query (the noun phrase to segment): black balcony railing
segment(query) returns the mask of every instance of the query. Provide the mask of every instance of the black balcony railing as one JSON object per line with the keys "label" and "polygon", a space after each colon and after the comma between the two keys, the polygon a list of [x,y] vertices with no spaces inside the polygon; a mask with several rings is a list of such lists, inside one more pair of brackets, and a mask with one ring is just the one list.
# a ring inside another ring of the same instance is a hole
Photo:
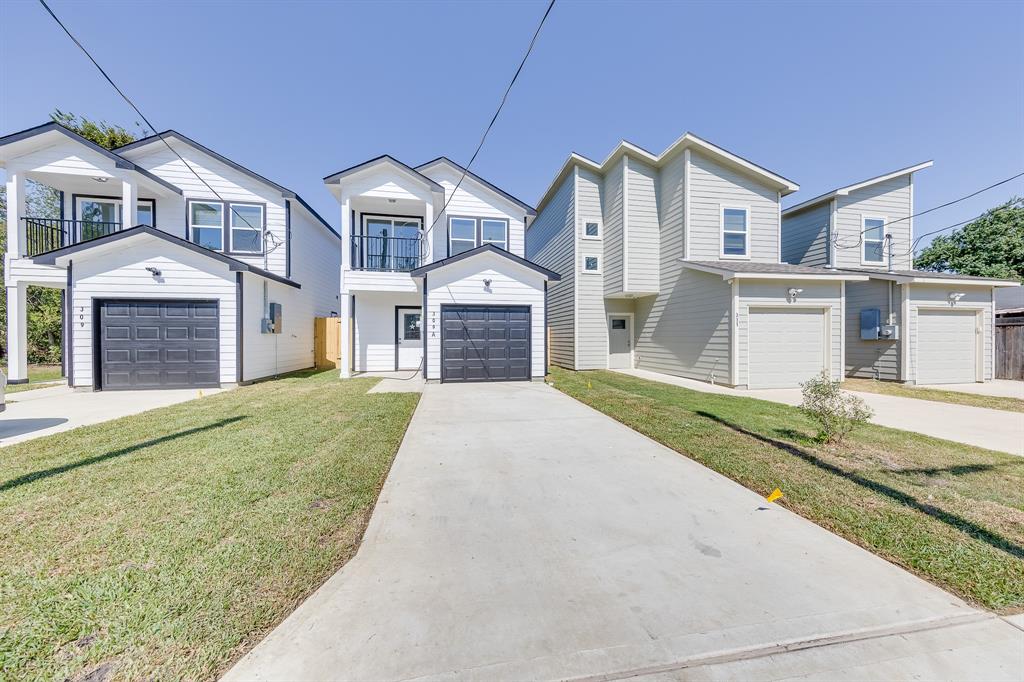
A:
{"label": "black balcony railing", "polygon": [[352,256],[352,269],[397,272],[407,272],[419,267],[421,260],[421,240],[417,238],[384,237],[355,235],[351,238]]}
{"label": "black balcony railing", "polygon": [[25,255],[29,257],[81,242],[107,235],[120,230],[123,225],[119,222],[79,221],[58,219],[25,217],[26,233]]}

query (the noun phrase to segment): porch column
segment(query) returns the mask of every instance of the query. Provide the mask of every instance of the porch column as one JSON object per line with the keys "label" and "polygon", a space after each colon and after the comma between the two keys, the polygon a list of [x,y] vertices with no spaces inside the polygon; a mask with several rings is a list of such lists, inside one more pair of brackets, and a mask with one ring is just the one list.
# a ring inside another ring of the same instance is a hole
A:
{"label": "porch column", "polygon": [[138,225],[138,213],[137,209],[138,195],[138,191],[137,182],[132,178],[124,178],[122,181],[122,224],[121,229],[127,229]]}
{"label": "porch column", "polygon": [[20,219],[26,216],[26,182],[25,173],[16,169],[8,168],[7,173],[6,191],[7,199],[7,253],[10,258],[18,258],[24,255],[26,246],[26,231],[25,222]]}
{"label": "porch column", "polygon": [[[434,206],[432,201],[425,202],[424,213],[424,221],[423,228],[424,232],[420,248],[421,265],[425,265],[433,262],[432,254],[431,241],[436,235],[427,233],[433,224],[434,220]],[[441,229],[439,225],[436,229]]]}
{"label": "porch column", "polygon": [[27,370],[27,284],[20,283],[15,285],[6,287],[7,303],[7,351],[8,383],[24,383],[28,381]]}
{"label": "porch column", "polygon": [[351,377],[352,355],[352,303],[351,296],[347,293],[342,293],[340,304],[340,347],[339,351],[340,359],[340,378],[346,379]]}

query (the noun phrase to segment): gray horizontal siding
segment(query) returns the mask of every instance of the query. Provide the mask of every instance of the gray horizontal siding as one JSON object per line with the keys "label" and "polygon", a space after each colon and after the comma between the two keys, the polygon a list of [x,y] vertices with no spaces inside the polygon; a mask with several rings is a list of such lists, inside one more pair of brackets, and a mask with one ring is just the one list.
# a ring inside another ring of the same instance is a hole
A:
{"label": "gray horizontal siding", "polygon": [[606,172],[603,182],[604,210],[604,252],[605,260],[603,264],[605,295],[615,295],[623,292],[623,202],[624,198],[623,177],[624,158]]}
{"label": "gray horizontal siding", "polygon": [[576,203],[579,252],[576,266],[579,273],[577,303],[578,346],[577,357],[577,369],[599,369],[607,367],[607,336],[604,300],[604,275],[582,273],[582,261],[587,255],[594,255],[602,259],[602,267],[608,267],[604,259],[608,238],[605,232],[601,240],[582,239],[585,222],[602,219],[602,178],[592,171],[580,169],[577,184],[577,199]]}
{"label": "gray horizontal siding", "polygon": [[831,202],[829,201],[791,216],[784,216],[782,227],[782,259],[785,263],[813,266],[825,266],[828,261],[828,228],[831,210]]}
{"label": "gray horizontal siding", "polygon": [[549,333],[549,361],[553,364],[574,369],[575,339],[574,307],[575,269],[575,240],[574,175],[570,174],[535,220],[526,235],[526,255],[528,259],[560,274],[562,278],[559,282],[549,282],[548,289],[547,321]]}
{"label": "gray horizontal siding", "polygon": [[659,260],[659,223],[657,190],[658,184],[658,172],[648,165],[634,159],[628,159],[627,164],[627,249],[628,272],[625,284],[626,291],[643,292],[654,292],[658,290],[660,265]]}
{"label": "gray horizontal siding", "polygon": [[885,229],[893,235],[894,264],[896,269],[906,269],[912,267],[912,257],[909,253],[912,241],[911,233],[912,225],[910,220],[895,221],[912,214],[910,176],[902,176],[851,192],[848,196],[837,197],[837,226],[836,267],[861,268],[861,256],[863,245],[859,243],[862,230],[862,215],[884,217],[889,224]]}
{"label": "gray horizontal siding", "polygon": [[[873,279],[866,282],[849,282],[846,286],[846,347],[845,372],[846,376],[896,381],[900,379],[900,349],[898,340],[886,341],[882,340],[870,341],[860,339],[860,314],[863,309],[878,309],[884,324],[889,314],[889,281]],[[899,285],[894,285],[892,295],[892,312],[896,323],[900,325],[901,293]]]}

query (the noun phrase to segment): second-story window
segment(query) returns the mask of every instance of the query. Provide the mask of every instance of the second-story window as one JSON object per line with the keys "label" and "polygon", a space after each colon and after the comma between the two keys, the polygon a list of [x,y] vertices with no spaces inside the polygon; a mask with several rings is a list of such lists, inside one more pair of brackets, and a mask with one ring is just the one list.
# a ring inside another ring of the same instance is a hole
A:
{"label": "second-story window", "polygon": [[262,253],[263,223],[263,207],[258,205],[230,204],[231,231],[230,238],[230,247],[232,252],[245,253]]}
{"label": "second-story window", "polygon": [[508,223],[503,220],[481,219],[481,240],[482,244],[492,244],[497,247],[507,251]]}
{"label": "second-story window", "polygon": [[469,218],[458,218],[452,217],[449,222],[449,255],[453,256],[463,252],[468,251],[476,247],[476,223],[475,219]]}
{"label": "second-story window", "polygon": [[864,217],[862,222],[863,238],[863,252],[862,256],[864,264],[877,264],[884,262],[884,234],[885,218]]}
{"label": "second-story window", "polygon": [[748,246],[749,209],[745,207],[733,207],[723,206],[721,215],[722,231],[722,256],[728,258],[744,258],[749,257]]}
{"label": "second-story window", "polygon": [[197,202],[189,203],[189,233],[193,242],[208,249],[219,251],[223,249],[223,232],[224,220],[222,203],[216,202]]}
{"label": "second-story window", "polygon": [[263,252],[263,237],[265,229],[265,207],[261,204],[199,200],[188,200],[188,228],[191,241],[210,250],[241,254],[258,254]]}
{"label": "second-story window", "polygon": [[586,221],[584,224],[584,238],[591,239],[599,239],[601,235],[600,232],[600,222],[596,221]]}

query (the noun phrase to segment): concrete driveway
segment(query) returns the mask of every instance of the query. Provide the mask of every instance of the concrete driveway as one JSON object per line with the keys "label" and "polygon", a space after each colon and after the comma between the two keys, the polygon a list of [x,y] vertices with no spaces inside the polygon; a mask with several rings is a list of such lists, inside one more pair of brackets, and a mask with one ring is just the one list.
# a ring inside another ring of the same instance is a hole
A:
{"label": "concrete driveway", "polygon": [[[11,394],[7,397],[6,410],[0,414],[0,447],[91,424],[98,423],[194,399],[200,396],[200,389],[186,389],[143,391],[119,391],[77,392],[64,385],[37,389]],[[225,389],[201,389],[203,395],[211,395]]]}
{"label": "concrete driveway", "polygon": [[891,679],[905,677],[1017,679],[1024,659],[1024,631],[997,617],[977,611],[956,598],[542,384],[427,385],[356,556],[226,674],[225,680],[602,679],[648,676],[668,679],[775,678],[792,675]]}
{"label": "concrete driveway", "polygon": [[[871,421],[876,424],[1017,455],[1024,456],[1024,413],[1006,411],[888,395],[851,391],[861,398],[875,412]],[[796,406],[802,402],[801,390],[796,388],[740,390],[640,369],[624,369],[615,371],[645,379],[666,383],[698,391],[754,398]],[[1011,394],[1016,388],[1013,381],[992,384],[952,385],[933,386],[945,390],[956,390],[953,386],[980,386],[972,392],[991,395]]]}

